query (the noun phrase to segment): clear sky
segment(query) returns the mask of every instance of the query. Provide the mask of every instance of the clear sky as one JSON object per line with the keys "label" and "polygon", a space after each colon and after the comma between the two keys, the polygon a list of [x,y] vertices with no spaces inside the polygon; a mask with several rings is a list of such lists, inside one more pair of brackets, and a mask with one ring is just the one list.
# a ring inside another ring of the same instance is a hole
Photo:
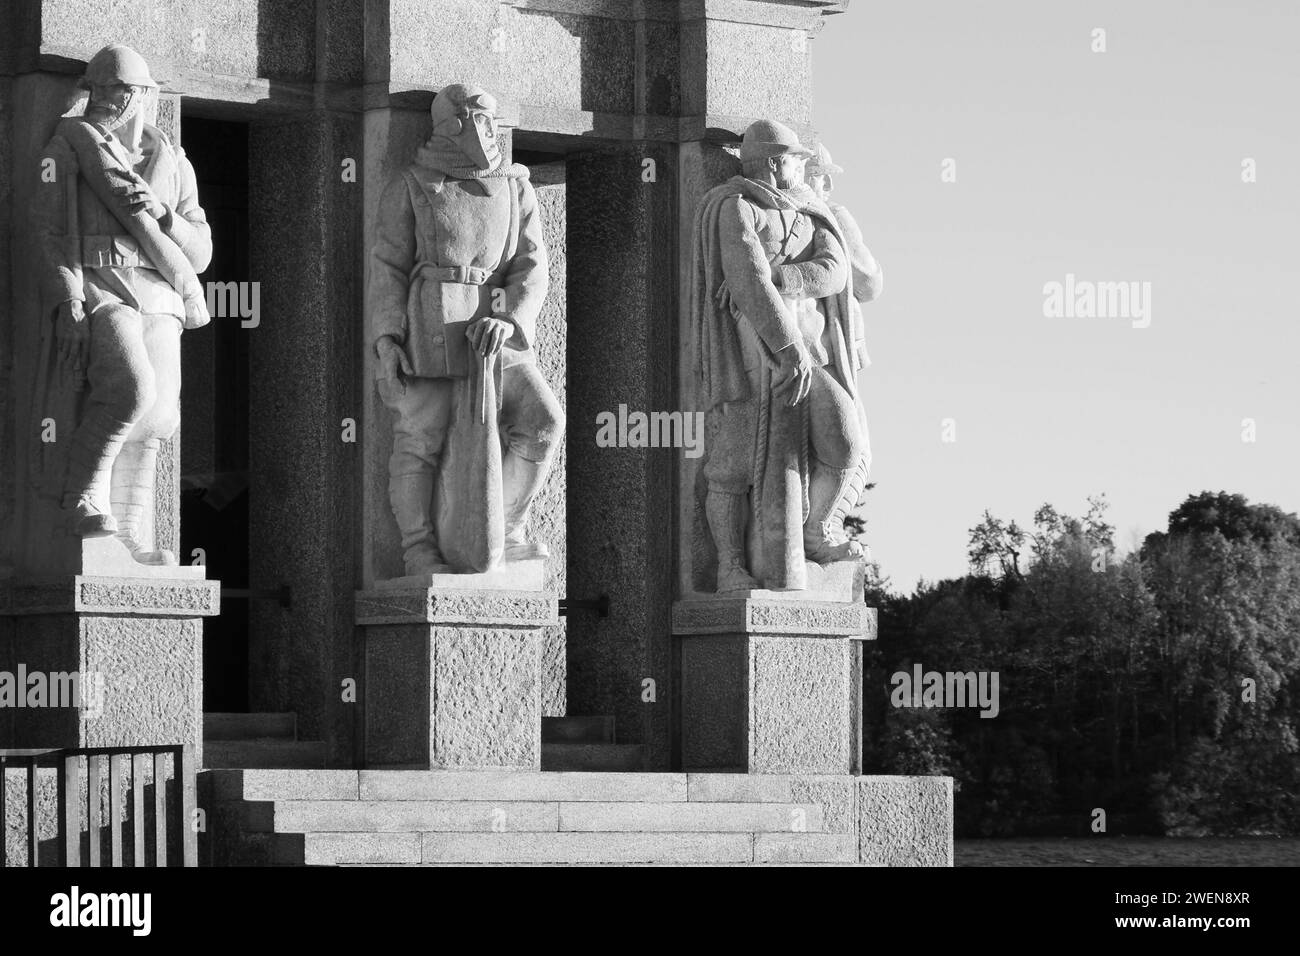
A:
{"label": "clear sky", "polygon": [[[833,197],[853,211],[886,276],[882,298],[864,307],[872,365],[863,376],[874,458],[868,542],[897,589],[964,572],[967,533],[985,509],[1027,527],[1042,501],[1081,516],[1089,494],[1105,492],[1121,551],[1164,523],[1188,493],[1221,489],[1300,512],[1300,130],[1300,4],[1289,0],[1087,0],[855,0],[813,40],[816,124],[842,172]],[[1046,318],[1044,285],[1075,280],[1151,283],[1150,326],[1136,329],[1129,318]],[[1253,158],[1258,182],[1242,183],[1242,162]],[[1105,29],[1106,53],[1092,53],[1095,28]],[[954,419],[956,442],[943,442],[942,421]],[[942,182],[942,165],[955,159],[956,182]],[[1255,420],[1255,442],[1243,441],[1243,418]]]}

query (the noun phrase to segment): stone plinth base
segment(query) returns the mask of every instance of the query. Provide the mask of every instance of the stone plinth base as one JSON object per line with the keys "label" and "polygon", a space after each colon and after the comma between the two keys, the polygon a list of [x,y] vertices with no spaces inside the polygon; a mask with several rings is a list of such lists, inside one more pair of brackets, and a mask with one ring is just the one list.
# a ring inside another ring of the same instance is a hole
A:
{"label": "stone plinth base", "polygon": [[726,596],[677,602],[673,609],[673,632],[677,643],[680,757],[682,770],[732,770],[760,774],[852,774],[861,772],[862,659],[860,641],[875,638],[876,609],[857,603]]}
{"label": "stone plinth base", "polygon": [[[219,582],[204,579],[186,567],[182,576],[116,577],[89,574],[0,584],[0,670],[15,676],[25,673],[24,701],[0,708],[0,747],[76,747],[189,744],[202,759],[202,618],[219,612]],[[34,694],[42,681],[47,685],[43,702]]]}
{"label": "stone plinth base", "polygon": [[[541,749],[541,629],[558,622],[558,604],[554,594],[544,591],[509,591],[496,588],[401,588],[389,585],[356,594],[356,619],[364,634],[365,763],[369,766],[404,766],[446,770],[539,769]],[[467,585],[476,576],[460,575]]]}

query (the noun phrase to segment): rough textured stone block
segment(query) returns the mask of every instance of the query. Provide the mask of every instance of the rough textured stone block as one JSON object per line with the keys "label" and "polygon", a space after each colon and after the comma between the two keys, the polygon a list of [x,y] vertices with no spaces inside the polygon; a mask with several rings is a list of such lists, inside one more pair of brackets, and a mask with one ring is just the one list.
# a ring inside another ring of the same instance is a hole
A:
{"label": "rough textured stone block", "polygon": [[792,797],[796,802],[817,804],[821,809],[823,829],[827,833],[854,834],[856,826],[857,802],[856,777],[798,777],[791,782]]}
{"label": "rough textured stone block", "polygon": [[82,699],[65,706],[14,709],[0,725],[0,747],[191,745],[198,761],[202,756],[202,696],[201,615],[216,614],[219,582],[199,579],[140,579],[70,576],[41,583],[0,587],[0,669],[16,672],[21,665],[28,673],[81,674]]}
{"label": "rough textured stone block", "polygon": [[750,638],[749,772],[757,773],[847,773],[851,771],[849,666],[851,655],[848,640],[841,639],[758,636]]}
{"label": "rough textured stone block", "polygon": [[859,849],[861,862],[889,866],[953,866],[953,790],[951,777],[919,777],[865,776],[858,779]]}
{"label": "rough textured stone block", "polygon": [[369,765],[407,765],[450,770],[499,768],[539,769],[541,749],[541,636],[536,628],[487,628],[415,625],[369,627],[366,637],[366,758]]}
{"label": "rough textured stone block", "polygon": [[791,635],[756,635],[734,634],[681,637],[682,760],[684,769],[744,770],[754,774],[849,774],[857,768],[860,712],[852,681],[853,650],[850,638]]}
{"label": "rough textured stone block", "polygon": [[[41,52],[86,59],[113,36],[131,42],[154,65],[157,73],[166,79],[181,70],[243,76],[262,76],[311,80],[314,63],[314,31],[308,27],[315,20],[311,0],[291,0],[273,5],[253,0],[173,0],[165,5],[142,0],[123,0],[97,8],[93,18],[79,4],[42,2]],[[195,40],[195,30],[202,30],[202,44]]]}

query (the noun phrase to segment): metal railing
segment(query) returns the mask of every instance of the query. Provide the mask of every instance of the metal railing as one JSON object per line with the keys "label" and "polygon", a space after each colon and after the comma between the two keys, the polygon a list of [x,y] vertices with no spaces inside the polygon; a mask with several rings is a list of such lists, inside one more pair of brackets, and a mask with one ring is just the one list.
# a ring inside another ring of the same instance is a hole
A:
{"label": "metal railing", "polygon": [[[170,845],[173,859],[183,867],[197,866],[196,791],[196,764],[192,746],[147,746],[0,750],[0,868],[7,866],[7,770],[12,766],[26,769],[26,854],[28,867],[39,866],[40,830],[38,815],[38,767],[56,768],[57,790],[56,838],[58,865],[66,867],[125,867],[124,831],[130,831],[133,866],[167,867]],[[146,774],[153,769],[152,854],[148,852],[146,808]],[[176,799],[167,801],[166,756],[171,756]],[[105,821],[101,798],[107,775],[108,813]],[[86,767],[85,807],[82,800],[81,769],[83,759]],[[104,862],[103,829],[108,826],[108,862]],[[82,854],[83,808],[87,835],[85,860]]]}

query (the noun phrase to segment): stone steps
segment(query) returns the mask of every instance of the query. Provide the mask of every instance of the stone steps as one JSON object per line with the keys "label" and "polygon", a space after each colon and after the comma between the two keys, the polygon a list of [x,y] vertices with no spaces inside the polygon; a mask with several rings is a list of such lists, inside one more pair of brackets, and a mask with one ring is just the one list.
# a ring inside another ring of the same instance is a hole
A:
{"label": "stone steps", "polygon": [[706,864],[857,863],[858,843],[852,834],[689,832],[558,832],[513,833],[447,832],[334,833],[276,834],[271,861],[279,865],[331,866],[336,865],[561,864]]}
{"label": "stone steps", "polygon": [[422,866],[450,865],[663,864],[710,865],[852,864],[879,862],[863,845],[859,821],[860,789],[873,779],[844,776],[771,776],[700,773],[618,773],[498,771],[446,772],[396,770],[221,770],[209,772],[216,845],[225,847],[227,864]]}
{"label": "stone steps", "polygon": [[599,802],[417,801],[324,801],[259,802],[245,804],[245,828],[252,832],[298,833],[435,832],[655,832],[782,833],[795,831],[822,832],[822,810],[819,804]]}
{"label": "stone steps", "polygon": [[541,770],[545,772],[586,771],[619,772],[636,772],[644,769],[643,749],[640,745],[605,743],[544,743],[541,749]]}

